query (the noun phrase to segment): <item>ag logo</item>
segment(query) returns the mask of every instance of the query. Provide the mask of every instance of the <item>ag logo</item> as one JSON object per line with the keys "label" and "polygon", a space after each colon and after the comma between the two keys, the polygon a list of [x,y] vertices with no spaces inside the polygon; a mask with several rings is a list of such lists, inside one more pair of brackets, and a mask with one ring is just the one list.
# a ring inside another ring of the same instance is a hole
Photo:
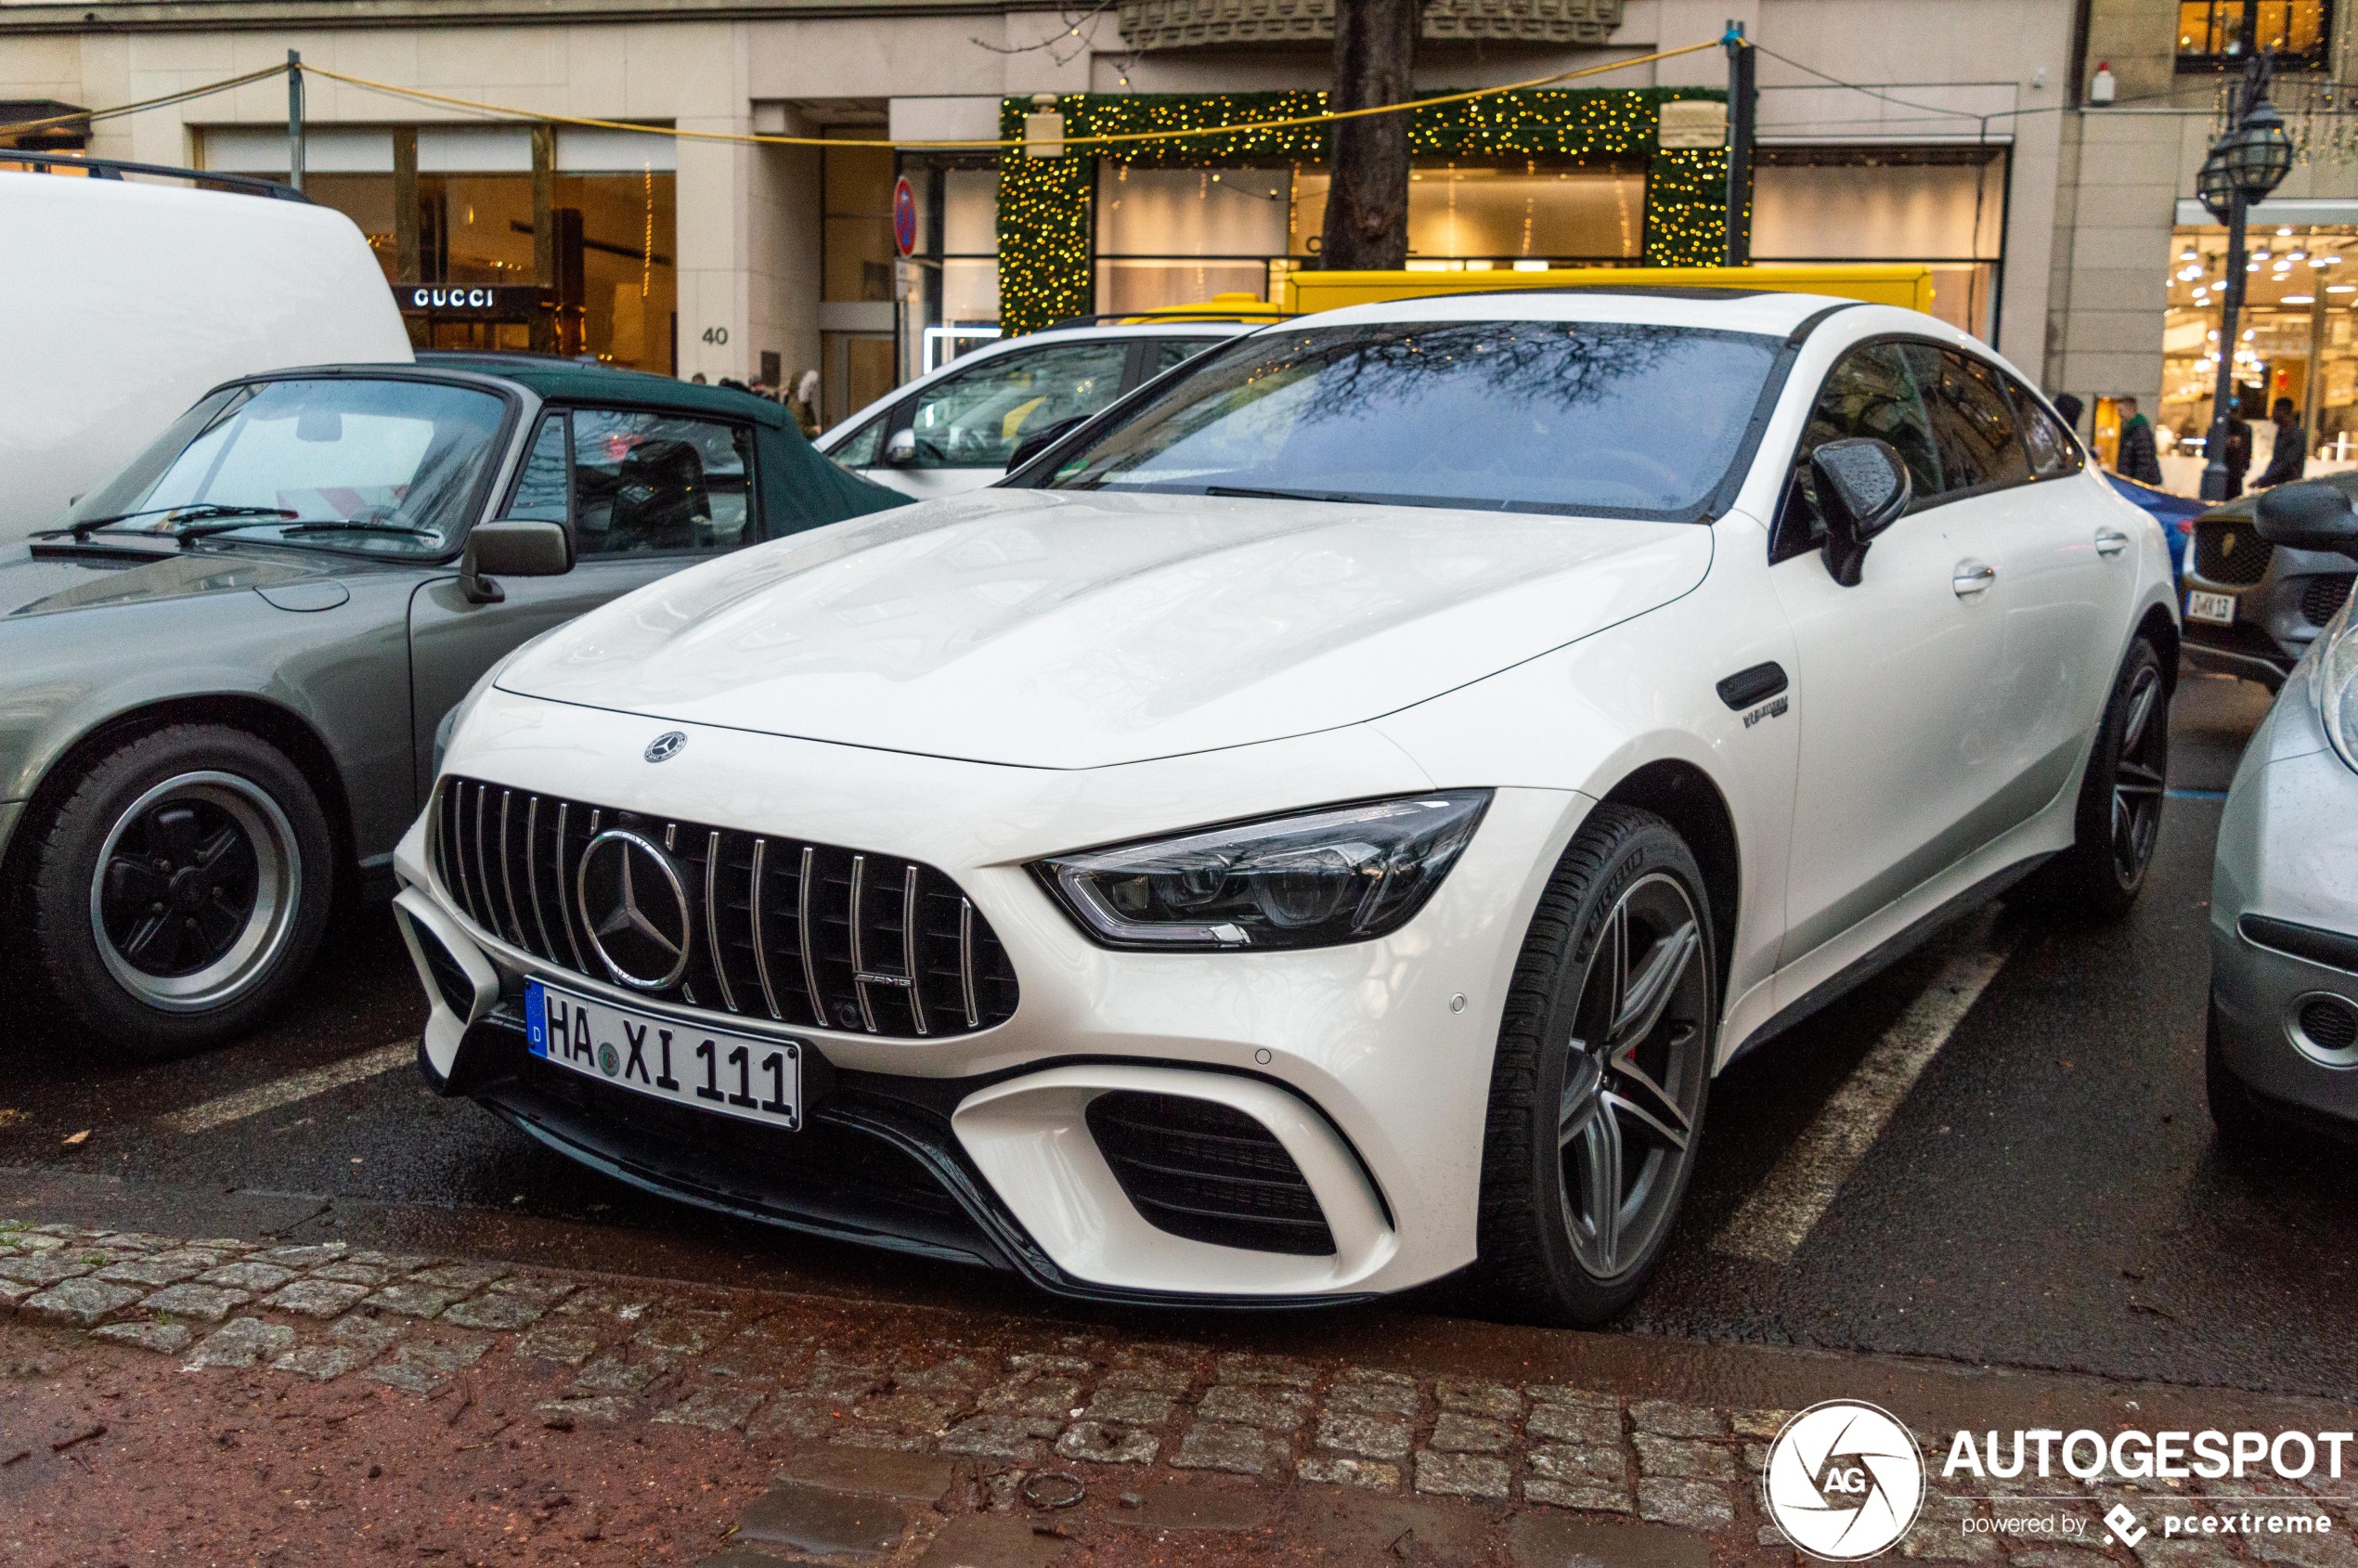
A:
{"label": "ag logo", "polygon": [[620,1069],[620,1056],[615,1046],[609,1043],[599,1045],[598,1061],[602,1071],[610,1078],[616,1076]]}
{"label": "ag logo", "polygon": [[1852,1562],[1874,1556],[1896,1545],[1915,1523],[1926,1486],[1924,1461],[1912,1434],[1890,1414],[1870,1404],[1831,1400],[1802,1411],[1782,1428],[1771,1447],[1764,1481],[1765,1503],[1771,1517],[1791,1542],[1810,1556],[1832,1562]]}

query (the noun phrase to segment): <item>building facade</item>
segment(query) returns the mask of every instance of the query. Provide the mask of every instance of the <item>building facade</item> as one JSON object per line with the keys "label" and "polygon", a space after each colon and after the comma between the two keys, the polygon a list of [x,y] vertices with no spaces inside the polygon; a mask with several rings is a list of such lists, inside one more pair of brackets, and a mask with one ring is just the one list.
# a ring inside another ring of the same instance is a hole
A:
{"label": "building facade", "polygon": [[[1044,113],[1068,135],[1286,120],[1315,110],[1328,71],[1332,0],[1134,0],[1096,9],[879,0],[134,0],[0,5],[0,99],[98,108],[150,99],[303,58],[306,183],[368,232],[421,344],[557,349],[676,374],[781,381],[819,369],[829,420],[975,341],[1061,316],[1267,292],[1288,268],[1315,266],[1325,195],[1324,131],[1300,128],[1104,148],[1012,145]],[[2079,108],[2079,51],[2105,48],[2111,21],[2038,0],[1427,0],[1416,80],[1430,92],[1524,82],[1717,38],[1732,18],[1764,46],[1750,237],[1756,260],[1920,260],[1937,268],[1937,309],[2061,389],[2157,391],[2163,371],[2161,286],[2181,175],[2151,162],[2159,227],[2076,180],[2103,167],[2111,125]],[[1451,270],[1715,259],[1725,207],[1722,154],[1660,145],[1661,106],[1724,92],[1727,62],[1717,48],[1418,115],[1410,265]],[[90,153],[238,172],[287,172],[287,84],[274,79],[87,126]],[[907,178],[910,256],[895,240],[895,181]],[[808,147],[731,140],[760,135],[810,137]],[[2195,108],[2166,122],[2199,140]]]}
{"label": "building facade", "polygon": [[[2114,435],[2107,400],[2127,394],[2154,420],[2170,487],[2195,494],[2213,408],[2227,231],[2196,199],[2196,176],[2223,121],[2225,89],[2240,79],[2242,0],[2082,0],[2073,112],[2065,117],[2045,372],[2050,386],[2080,394],[2094,413],[2098,449],[2109,451]],[[2358,122],[2345,86],[2358,7],[2345,0],[2264,0],[2255,7],[2261,45],[2274,50],[2278,71],[2273,97],[2289,123],[2300,155],[2285,184],[2251,211],[2248,307],[2233,349],[2239,409],[2255,424],[2254,478],[2266,467],[2276,435],[2264,421],[2279,398],[2291,400],[2314,473],[2350,465],[2358,438]]]}

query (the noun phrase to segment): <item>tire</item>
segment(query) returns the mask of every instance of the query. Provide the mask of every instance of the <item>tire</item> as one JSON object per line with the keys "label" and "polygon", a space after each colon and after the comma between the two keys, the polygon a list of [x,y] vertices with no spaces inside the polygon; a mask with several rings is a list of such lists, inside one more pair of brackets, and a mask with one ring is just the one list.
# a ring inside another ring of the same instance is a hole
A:
{"label": "tire", "polygon": [[2158,836],[2167,772],[2169,682],[2160,655],[2152,643],[2142,637],[2132,643],[2118,673],[2090,758],[2078,803],[2074,843],[2024,885],[2025,902],[2037,913],[2060,919],[2106,923],[2126,917],[2143,889]]}
{"label": "tire", "polygon": [[2219,1033],[2215,1002],[2207,1010],[2205,1069],[2207,1103],[2221,1148],[2238,1153],[2259,1152],[2275,1143],[2276,1124],[2225,1062]]}
{"label": "tire", "polygon": [[216,725],[175,725],[129,740],[88,767],[37,831],[29,888],[34,975],[56,1014],[113,1050],[142,1059],[161,1059],[213,1046],[245,1034],[284,1000],[307,967],[327,924],[333,885],[333,843],[326,817],[304,775],[281,752],[245,732]]}
{"label": "tire", "polygon": [[1478,1260],[1471,1277],[1483,1307],[1554,1326],[1592,1327],[1612,1318],[1637,1298],[1663,1253],[1691,1173],[1707,1099],[1718,1004],[1716,950],[1702,873],[1688,846],[1665,821],[1649,812],[1611,803],[1594,809],[1564,853],[1541,898],[1512,977],[1494,1068],[1483,1155]]}

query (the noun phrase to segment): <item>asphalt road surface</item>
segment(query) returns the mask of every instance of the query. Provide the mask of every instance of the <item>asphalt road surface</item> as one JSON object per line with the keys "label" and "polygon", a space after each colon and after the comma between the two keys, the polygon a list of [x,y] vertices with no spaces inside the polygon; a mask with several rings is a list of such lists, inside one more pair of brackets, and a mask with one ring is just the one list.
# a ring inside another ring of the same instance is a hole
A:
{"label": "asphalt road surface", "polygon": [[[2358,1197],[2347,1151],[2305,1146],[2262,1160],[2223,1158],[2214,1147],[2201,1092],[2206,904],[2220,794],[2268,697],[2254,686],[2189,676],[2173,712],[2172,792],[2153,880],[2132,918],[2111,929],[2047,929],[2000,909],[1971,919],[1785,1039],[1730,1069],[1714,1089],[1704,1151],[1672,1256],[1624,1327],[1633,1333],[1874,1352],[2339,1398],[2358,1388]],[[279,1232],[909,1302],[944,1302],[1072,1317],[1114,1316],[1035,1297],[1011,1278],[862,1251],[737,1224],[630,1191],[549,1154],[475,1108],[430,1095],[402,1058],[424,1011],[388,917],[366,911],[342,922],[302,1003],[264,1034],[213,1055],[164,1066],[133,1066],[87,1045],[45,1038],[18,1017],[0,1040],[0,1210],[188,1234]],[[1328,1319],[1346,1338],[1359,1315],[1479,1313],[1445,1289]]]}

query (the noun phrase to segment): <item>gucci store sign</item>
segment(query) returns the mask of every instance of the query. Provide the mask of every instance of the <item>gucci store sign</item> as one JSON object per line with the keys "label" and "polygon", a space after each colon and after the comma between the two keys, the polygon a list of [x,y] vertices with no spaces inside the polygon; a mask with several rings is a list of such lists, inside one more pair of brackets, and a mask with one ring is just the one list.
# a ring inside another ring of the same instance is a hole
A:
{"label": "gucci store sign", "polygon": [[395,285],[394,292],[397,306],[404,311],[483,317],[527,317],[541,307],[544,294],[538,286],[461,285]]}

